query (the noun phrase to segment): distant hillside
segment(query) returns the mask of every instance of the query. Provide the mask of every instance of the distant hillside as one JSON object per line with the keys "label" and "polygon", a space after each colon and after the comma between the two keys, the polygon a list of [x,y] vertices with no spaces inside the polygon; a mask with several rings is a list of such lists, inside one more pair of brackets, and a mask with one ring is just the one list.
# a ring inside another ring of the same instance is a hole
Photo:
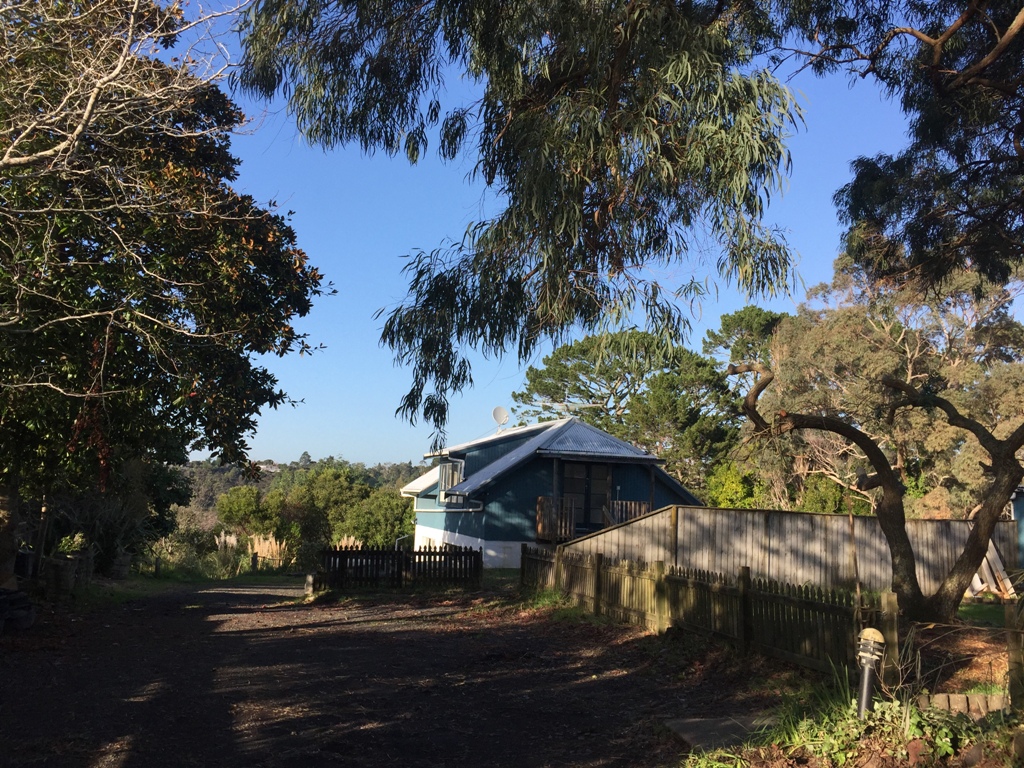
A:
{"label": "distant hillside", "polygon": [[263,460],[256,463],[260,471],[259,480],[248,478],[241,468],[233,465],[222,466],[211,461],[194,461],[182,468],[182,472],[192,483],[192,498],[188,507],[177,507],[179,526],[197,527],[206,530],[212,529],[217,522],[216,503],[219,496],[234,487],[244,485],[255,485],[265,492],[273,482],[275,476],[283,470],[298,470],[311,469],[320,464],[347,468],[357,474],[370,487],[401,487],[422,474],[428,469],[428,465],[408,463],[382,463],[367,467],[361,463],[352,463],[331,456],[314,462],[305,452],[299,460],[286,464],[281,464],[271,460]]}

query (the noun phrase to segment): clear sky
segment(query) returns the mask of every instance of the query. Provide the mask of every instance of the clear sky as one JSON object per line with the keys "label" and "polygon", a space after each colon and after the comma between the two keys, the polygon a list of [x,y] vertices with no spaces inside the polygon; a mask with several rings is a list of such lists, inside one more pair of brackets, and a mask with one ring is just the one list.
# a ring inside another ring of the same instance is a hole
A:
{"label": "clear sky", "polygon": [[[330,456],[370,464],[387,461],[419,461],[431,441],[426,425],[410,426],[394,413],[411,380],[409,371],[394,367],[391,351],[378,345],[382,322],[373,314],[400,301],[406,292],[402,256],[420,248],[430,250],[449,238],[460,238],[468,224],[498,210],[481,185],[468,185],[469,159],[442,165],[431,152],[415,166],[383,155],[364,156],[357,147],[325,151],[305,146],[286,113],[265,114],[249,135],[235,138],[232,149],[242,162],[236,187],[263,202],[276,199],[282,211],[294,210],[292,221],[302,248],[337,290],[337,295],[320,299],[298,327],[326,348],[308,357],[267,358],[264,362],[291,396],[304,402],[262,414],[249,458],[289,462],[307,450],[314,459]],[[807,287],[829,279],[841,232],[831,201],[833,193],[850,178],[849,162],[857,156],[895,151],[905,143],[904,124],[897,107],[883,100],[873,82],[859,82],[851,88],[845,76],[821,80],[806,72],[790,82],[805,110],[805,124],[789,142],[794,164],[785,196],[773,203],[768,218],[788,231],[789,240],[798,254],[798,273]],[[452,401],[449,441],[463,442],[494,432],[491,410],[496,406],[511,407],[511,393],[522,386],[523,372],[514,357],[499,361],[475,359],[473,389]],[[719,317],[749,302],[719,280],[718,294],[705,301],[694,320],[693,348],[699,351],[705,329],[717,327]],[[752,302],[780,311],[791,311],[804,292],[798,287],[794,298]],[[700,265],[679,267],[680,275],[716,276]],[[261,109],[235,94],[250,115]]]}

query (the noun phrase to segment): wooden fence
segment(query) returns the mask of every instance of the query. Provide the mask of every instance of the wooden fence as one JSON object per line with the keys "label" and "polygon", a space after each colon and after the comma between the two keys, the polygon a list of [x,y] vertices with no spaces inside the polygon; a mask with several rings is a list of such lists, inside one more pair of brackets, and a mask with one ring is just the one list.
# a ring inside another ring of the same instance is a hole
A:
{"label": "wooden fence", "polygon": [[410,586],[454,586],[481,587],[483,568],[483,549],[464,548],[447,546],[443,548],[429,548],[411,551],[356,548],[337,548],[324,551],[321,583],[324,587],[341,589],[365,587],[384,588],[400,588]]}
{"label": "wooden fence", "polygon": [[537,540],[555,543],[559,543],[573,539],[576,535],[577,512],[574,499],[566,496],[558,499],[548,496],[541,496],[537,498],[536,517]]}
{"label": "wooden fence", "polygon": [[[888,547],[876,518],[787,512],[672,506],[575,540],[565,545],[567,551],[579,554],[604,554],[618,558],[646,562],[662,562],[678,568],[731,574],[748,565],[754,578],[834,589],[852,589],[858,580],[864,590],[879,591],[889,589],[891,582],[891,561]],[[918,578],[925,595],[935,591],[963,548],[972,523],[955,520],[909,520],[906,527],[916,556]],[[1017,521],[998,522],[992,541],[1006,569],[1018,568]]]}
{"label": "wooden fence", "polygon": [[749,568],[740,568],[733,580],[710,572],[666,566],[662,561],[648,564],[635,561],[606,562],[601,552],[591,555],[573,552],[567,547],[554,551],[523,546],[521,561],[521,579],[524,586],[561,591],[587,610],[624,622],[646,625],[659,631],[675,625],[717,635],[735,642],[742,650],[752,650],[826,672],[855,663],[855,638],[862,627],[881,616],[877,598],[864,598],[859,606],[849,591],[789,585],[751,577]]}

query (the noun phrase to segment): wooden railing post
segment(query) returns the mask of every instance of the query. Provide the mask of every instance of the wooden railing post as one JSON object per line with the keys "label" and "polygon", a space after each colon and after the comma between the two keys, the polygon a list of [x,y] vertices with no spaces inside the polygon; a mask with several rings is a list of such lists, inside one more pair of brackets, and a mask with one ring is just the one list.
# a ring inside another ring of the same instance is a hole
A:
{"label": "wooden railing post", "polygon": [[1007,631],[1008,672],[1009,680],[1008,686],[1011,706],[1014,711],[1024,711],[1024,635],[1021,618],[1018,614],[1016,602],[1005,605],[1005,620],[1004,624]]}
{"label": "wooden railing post", "polygon": [[664,633],[669,624],[669,613],[667,587],[665,576],[666,569],[664,561],[657,561],[653,564],[655,577],[656,632],[660,634]]}
{"label": "wooden railing post", "polygon": [[594,569],[593,578],[593,614],[597,616],[601,615],[602,609],[602,573],[604,562],[604,557],[603,553],[595,553],[593,560],[593,565]]}
{"label": "wooden railing post", "polygon": [[742,566],[739,571],[737,584],[739,592],[739,615],[737,624],[738,632],[738,646],[741,653],[745,654],[749,651],[752,635],[752,628],[753,622],[750,593],[751,585],[751,572],[749,566]]}
{"label": "wooden railing post", "polygon": [[882,666],[882,681],[884,686],[893,687],[899,682],[899,646],[898,621],[899,611],[897,594],[891,591],[881,593],[881,631],[885,640],[885,653]]}

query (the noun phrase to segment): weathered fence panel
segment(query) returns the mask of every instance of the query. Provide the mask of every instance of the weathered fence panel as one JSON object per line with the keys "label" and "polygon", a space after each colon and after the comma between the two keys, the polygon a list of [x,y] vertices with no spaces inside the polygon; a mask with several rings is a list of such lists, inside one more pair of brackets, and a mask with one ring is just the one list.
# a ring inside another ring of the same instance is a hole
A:
{"label": "weathered fence panel", "polygon": [[[876,518],[759,510],[740,510],[678,506],[668,507],[567,543],[565,551],[590,555],[601,552],[610,557],[648,562],[664,561],[668,566],[720,573],[737,573],[740,567],[749,566],[753,577],[788,583],[819,586],[830,589],[852,589],[858,581],[864,590],[883,591],[891,585],[891,561],[888,547]],[[916,555],[918,580],[926,594],[933,593],[962,551],[972,523],[961,520],[909,520],[906,527]],[[992,541],[1007,570],[1018,568],[1017,521],[998,522]]]}
{"label": "weathered fence panel", "polygon": [[446,546],[438,549],[432,548],[411,551],[358,548],[338,548],[325,550],[322,559],[323,576],[322,582],[326,587],[339,589],[354,588],[400,588],[408,586],[460,586],[479,587],[482,579],[483,565],[483,552],[477,549]]}
{"label": "weathered fence panel", "polygon": [[823,671],[854,664],[855,637],[863,625],[863,616],[878,617],[878,608],[873,602],[857,606],[851,593],[750,578],[750,568],[741,568],[734,580],[707,570],[666,568],[662,562],[647,563],[625,560],[606,562],[601,552],[591,555],[570,552],[564,547],[555,552],[523,545],[521,579],[523,586],[559,590],[580,606],[622,622],[643,625],[659,630],[673,624],[723,637],[736,643],[743,650],[750,649]]}

